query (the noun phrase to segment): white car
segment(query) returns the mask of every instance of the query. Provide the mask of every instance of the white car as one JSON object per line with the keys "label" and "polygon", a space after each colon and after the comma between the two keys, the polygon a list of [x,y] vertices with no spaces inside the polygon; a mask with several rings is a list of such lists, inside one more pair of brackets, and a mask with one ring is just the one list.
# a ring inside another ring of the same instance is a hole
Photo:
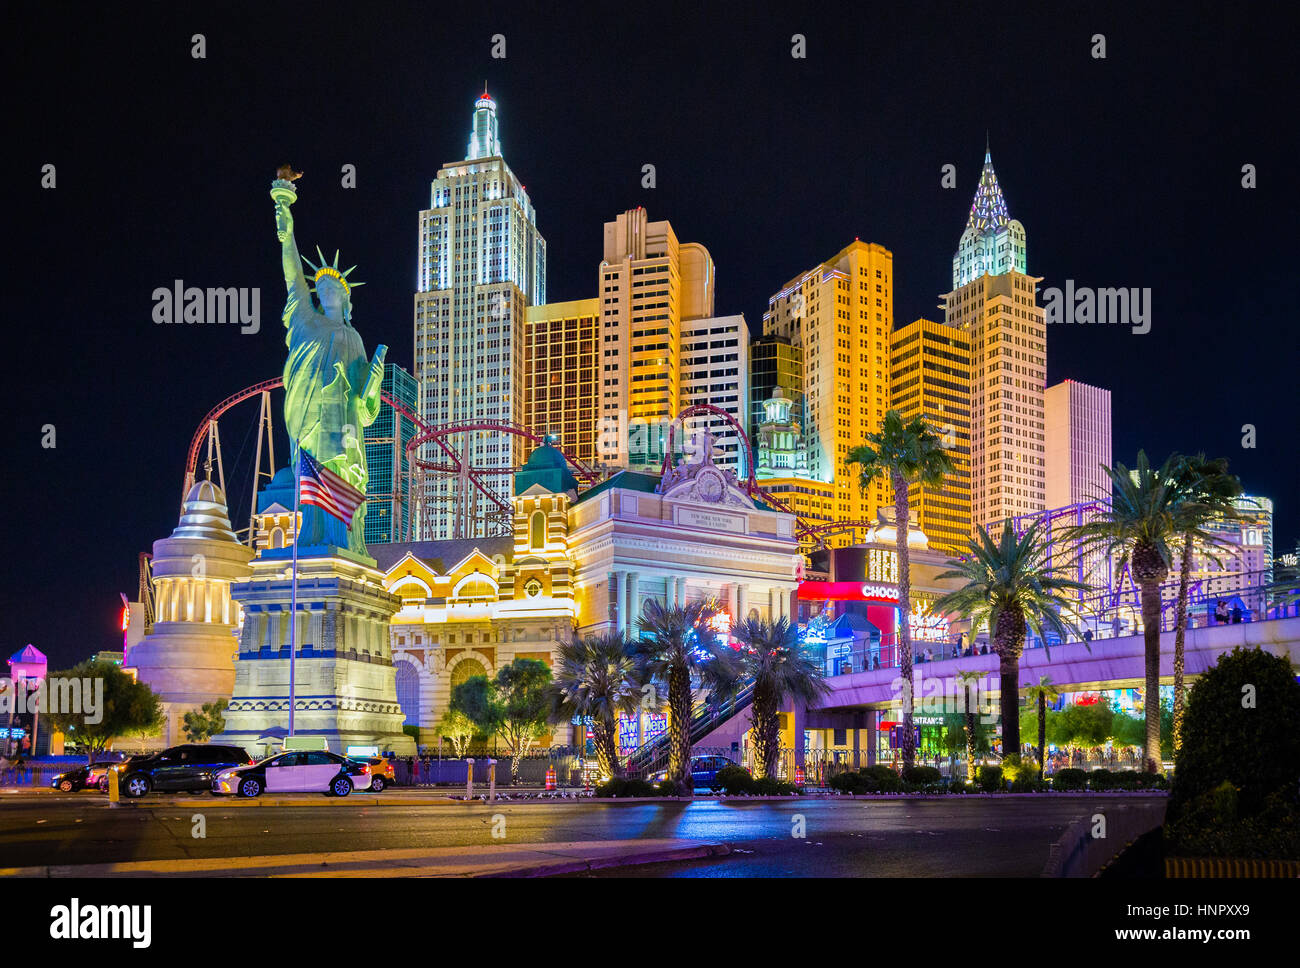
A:
{"label": "white car", "polygon": [[225,769],[214,777],[212,791],[218,794],[257,797],[263,793],[314,792],[343,797],[355,790],[364,791],[370,787],[371,777],[370,766],[327,751],[288,751],[270,757],[252,765]]}

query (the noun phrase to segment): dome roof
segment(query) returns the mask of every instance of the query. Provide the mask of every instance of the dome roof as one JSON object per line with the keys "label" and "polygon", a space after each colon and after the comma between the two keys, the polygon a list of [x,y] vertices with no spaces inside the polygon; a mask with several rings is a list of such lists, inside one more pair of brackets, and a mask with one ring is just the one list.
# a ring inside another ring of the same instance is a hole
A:
{"label": "dome roof", "polygon": [[225,494],[213,481],[197,481],[190,490],[184,502],[178,526],[172,533],[171,538],[191,538],[229,541],[237,544],[237,539],[230,524]]}
{"label": "dome roof", "polygon": [[515,494],[522,494],[534,485],[541,485],[548,493],[562,493],[568,491],[577,491],[577,481],[568,467],[567,460],[563,453],[548,440],[535,448],[525,464],[515,476]]}

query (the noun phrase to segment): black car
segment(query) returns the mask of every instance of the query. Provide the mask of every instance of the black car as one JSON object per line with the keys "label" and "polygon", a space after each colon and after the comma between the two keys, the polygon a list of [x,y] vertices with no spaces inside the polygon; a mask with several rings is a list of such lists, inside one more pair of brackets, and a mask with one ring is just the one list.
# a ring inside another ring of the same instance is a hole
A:
{"label": "black car", "polygon": [[251,765],[253,761],[243,748],[234,746],[187,744],[166,749],[158,753],[133,758],[118,768],[121,789],[128,797],[141,797],[152,790],[204,792],[211,790],[214,776],[220,771],[233,766]]}
{"label": "black car", "polygon": [[107,760],[81,766],[55,776],[50,784],[52,788],[65,792],[73,792],[86,789],[106,789],[108,770],[118,765],[117,760]]}

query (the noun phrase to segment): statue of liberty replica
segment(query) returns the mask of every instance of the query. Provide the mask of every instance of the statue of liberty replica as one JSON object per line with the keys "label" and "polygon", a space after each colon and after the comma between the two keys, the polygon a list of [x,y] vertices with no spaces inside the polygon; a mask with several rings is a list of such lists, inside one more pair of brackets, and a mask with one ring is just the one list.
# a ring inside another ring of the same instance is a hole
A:
{"label": "statue of liberty replica", "polygon": [[[364,496],[369,477],[362,431],[378,417],[386,345],[378,345],[374,359],[367,364],[362,338],[352,325],[351,291],[364,283],[347,280],[356,267],[340,272],[337,252],[331,266],[317,247],[319,266],[299,256],[290,206],[298,199],[291,180],[300,176],[284,165],[272,186],[287,295],[283,316],[288,354],[283,374],[285,392],[284,421],[291,440],[292,466],[299,467],[299,450],[304,450],[322,467],[331,470]],[[302,507],[300,549],[322,546],[342,547],[364,557],[364,502],[355,509],[350,528],[339,518],[309,503]],[[314,289],[309,289],[303,269],[303,261],[314,271]],[[314,291],[319,308],[310,297]]]}
{"label": "statue of liberty replica", "polygon": [[[293,182],[301,175],[281,166],[271,188],[287,296],[283,316],[288,354],[284,370],[284,421],[291,440],[291,461],[258,496],[258,512],[296,521],[296,534],[286,534],[283,547],[260,541],[250,580],[231,585],[231,596],[242,605],[243,618],[234,689],[220,741],[241,745],[253,756],[269,755],[282,749],[328,749],[339,754],[415,753],[414,741],[403,733],[404,714],[397,702],[388,626],[401,601],[382,588],[382,576],[364,543],[364,497],[369,477],[363,432],[379,414],[385,345],[368,361],[361,336],[352,325],[352,269],[340,271],[337,254],[330,265],[317,247],[318,265],[299,256],[291,207],[298,199]],[[309,285],[303,262],[314,274]]]}

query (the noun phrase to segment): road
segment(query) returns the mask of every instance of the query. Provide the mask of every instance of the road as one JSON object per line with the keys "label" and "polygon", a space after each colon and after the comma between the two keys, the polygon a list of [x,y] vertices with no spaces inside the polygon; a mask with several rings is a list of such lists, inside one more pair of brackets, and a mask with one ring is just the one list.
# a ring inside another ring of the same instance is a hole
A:
{"label": "road", "polygon": [[[16,796],[0,799],[0,856],[7,867],[168,859],[279,855],[323,850],[354,851],[403,848],[667,838],[724,841],[734,849],[728,857],[637,869],[644,876],[1037,876],[1048,858],[1048,849],[1072,819],[1136,801],[1122,797],[865,800],[717,801],[646,803],[586,802],[481,804],[446,806],[362,806],[334,800],[323,806],[248,807],[207,796],[184,797],[178,805],[149,806],[149,799],[113,810],[95,794],[80,796]],[[493,839],[494,817],[504,817],[504,839]],[[193,837],[198,815],[207,827],[203,838]],[[801,816],[804,837],[795,837]]]}

